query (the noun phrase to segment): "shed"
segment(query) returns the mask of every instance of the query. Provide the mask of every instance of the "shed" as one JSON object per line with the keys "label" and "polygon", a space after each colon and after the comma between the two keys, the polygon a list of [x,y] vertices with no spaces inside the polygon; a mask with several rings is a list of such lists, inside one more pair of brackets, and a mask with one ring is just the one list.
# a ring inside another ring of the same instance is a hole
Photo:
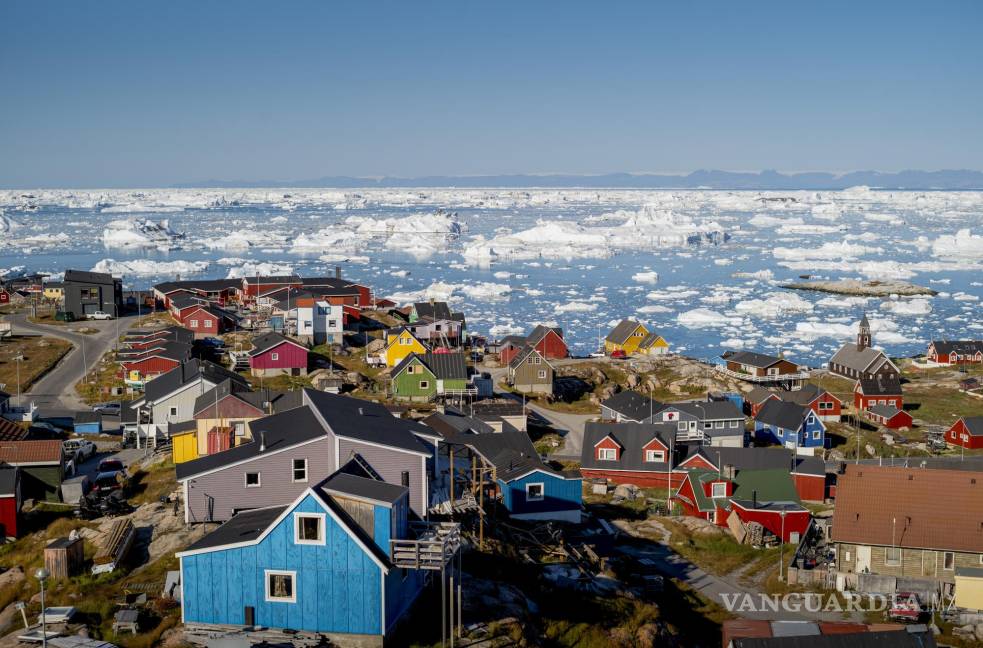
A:
{"label": "shed", "polygon": [[960,608],[972,610],[983,610],[983,568],[974,568],[967,567],[955,569],[955,605]]}
{"label": "shed", "polygon": [[102,413],[89,411],[77,412],[74,418],[74,422],[73,429],[76,434],[98,434],[102,433]]}
{"label": "shed", "polygon": [[44,554],[45,569],[50,573],[52,578],[67,578],[81,572],[84,561],[84,543],[80,537],[73,538],[63,537],[54,540],[45,547]]}

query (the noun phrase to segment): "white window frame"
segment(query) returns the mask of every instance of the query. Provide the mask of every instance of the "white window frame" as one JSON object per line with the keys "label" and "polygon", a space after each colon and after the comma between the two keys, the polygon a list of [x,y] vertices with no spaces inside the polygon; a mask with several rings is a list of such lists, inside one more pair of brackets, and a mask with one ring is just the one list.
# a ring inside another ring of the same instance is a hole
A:
{"label": "white window frame", "polygon": [[[294,543],[300,545],[317,545],[322,546],[326,545],[326,513],[321,513],[298,512],[294,514]],[[305,518],[315,518],[319,520],[319,539],[311,540],[300,538],[301,520]]]}
{"label": "white window frame", "polygon": [[[526,502],[534,502],[543,501],[545,498],[545,482],[535,482],[525,484],[525,490]],[[539,487],[541,493],[538,497],[530,495],[530,487]]]}
{"label": "white window frame", "polygon": [[539,370],[538,374],[538,378],[540,379],[544,379],[548,376],[546,370]]}
{"label": "white window frame", "polygon": [[723,429],[725,426],[725,422],[721,421],[718,421],[714,422],[714,428],[717,429]]}
{"label": "white window frame", "polygon": [[598,460],[607,461],[617,461],[617,449],[613,448],[598,448]]}
{"label": "white window frame", "polygon": [[818,430],[813,432],[813,439],[815,440],[819,440],[821,437],[821,431]]}
{"label": "white window frame", "polygon": [[[711,498],[726,497],[727,486],[726,482],[715,482],[711,484]],[[718,487],[722,487],[723,492],[718,494]]]}
{"label": "white window frame", "polygon": [[686,422],[684,421],[678,421],[677,424],[677,431],[686,431],[688,426]]}
{"label": "white window frame", "polygon": [[427,380],[423,380],[419,381],[419,389],[429,389],[429,381]]}
{"label": "white window frame", "polygon": [[739,427],[739,422],[735,420],[729,422],[729,427],[731,428],[735,428]]}
{"label": "white window frame", "polygon": [[[897,566],[901,565],[903,557],[901,547],[886,547],[885,550],[884,564],[887,566]],[[890,552],[897,551],[897,559],[890,558]]]}
{"label": "white window frame", "polygon": [[211,328],[212,321],[209,319],[204,319],[206,320],[202,320],[203,329],[204,328]]}
{"label": "white window frame", "polygon": [[279,360],[279,356],[278,352],[272,352],[271,355],[271,360],[273,361],[277,361]]}
{"label": "white window frame", "polygon": [[[309,476],[308,465],[308,460],[305,456],[304,458],[293,458],[291,465],[291,481],[294,483],[305,483],[309,481],[308,474]],[[302,460],[304,464],[303,468],[304,476],[301,480],[296,478],[296,462]]]}
{"label": "white window frame", "polygon": [[195,319],[191,320],[190,320],[189,324],[190,328],[198,328],[199,326],[199,320]]}
{"label": "white window frame", "polygon": [[[945,551],[943,554],[943,571],[954,571],[955,563],[955,552],[949,551]],[[947,556],[951,556],[950,566],[946,568],[946,560]]]}
{"label": "white window frame", "polygon": [[[275,603],[296,603],[297,587],[297,572],[284,570],[264,570],[264,579],[265,601]],[[270,593],[270,577],[275,575],[282,576],[289,576],[291,579],[291,592],[292,596],[288,598],[284,597],[272,597]]]}
{"label": "white window frame", "polygon": [[[244,484],[245,488],[260,488],[262,484],[261,483],[261,472],[245,472],[244,475]],[[257,484],[249,484],[248,479],[248,475],[250,475],[254,473],[257,477]]]}
{"label": "white window frame", "polygon": [[173,406],[169,408],[169,416],[177,416],[178,414],[178,407],[174,406]]}
{"label": "white window frame", "polygon": [[645,461],[651,463],[661,463],[665,461],[665,451],[661,450],[645,449]]}

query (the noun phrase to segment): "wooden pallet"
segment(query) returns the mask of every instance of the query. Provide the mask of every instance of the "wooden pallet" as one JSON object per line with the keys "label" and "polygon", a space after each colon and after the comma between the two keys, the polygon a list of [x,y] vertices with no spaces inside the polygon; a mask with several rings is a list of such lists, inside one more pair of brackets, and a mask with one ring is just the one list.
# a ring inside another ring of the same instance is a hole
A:
{"label": "wooden pallet", "polygon": [[92,573],[97,574],[113,571],[126,556],[133,543],[136,533],[132,523],[128,518],[115,521],[106,539],[99,552],[93,560]]}

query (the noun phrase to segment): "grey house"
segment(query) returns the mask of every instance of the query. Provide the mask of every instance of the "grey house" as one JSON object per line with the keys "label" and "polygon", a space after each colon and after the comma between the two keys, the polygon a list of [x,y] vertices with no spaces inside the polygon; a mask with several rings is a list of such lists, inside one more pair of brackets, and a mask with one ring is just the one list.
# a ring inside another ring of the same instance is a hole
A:
{"label": "grey house", "polygon": [[176,465],[176,476],[184,492],[185,518],[188,523],[227,520],[240,511],[289,503],[302,494],[310,485],[318,483],[355,457],[383,480],[410,489],[410,507],[421,517],[426,514],[435,432],[422,424],[393,417],[386,408],[376,403],[305,389],[300,407],[249,422],[252,440],[230,449]]}
{"label": "grey house", "polygon": [[81,319],[94,312],[101,311],[117,317],[123,308],[122,297],[122,280],[115,278],[110,274],[72,270],[67,270],[63,279],[64,297],[64,312],[71,312],[77,318]]}
{"label": "grey house", "polygon": [[523,393],[536,393],[553,394],[553,387],[555,375],[555,369],[538,350],[531,346],[526,346],[516,354],[510,362],[508,368],[508,380],[514,389]]}
{"label": "grey house", "polygon": [[643,423],[661,423],[676,427],[676,442],[694,442],[721,447],[743,447],[745,443],[745,416],[732,401],[693,401],[673,403],[663,403],[633,391],[622,391],[601,403],[601,418],[608,421]]}

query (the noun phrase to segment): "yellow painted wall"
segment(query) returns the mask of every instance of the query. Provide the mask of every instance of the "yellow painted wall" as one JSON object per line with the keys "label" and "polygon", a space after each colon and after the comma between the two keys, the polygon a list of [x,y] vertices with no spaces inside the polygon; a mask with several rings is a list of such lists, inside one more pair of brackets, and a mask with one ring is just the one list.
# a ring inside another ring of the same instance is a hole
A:
{"label": "yellow painted wall", "polygon": [[615,350],[619,349],[623,350],[626,354],[632,354],[637,352],[640,343],[648,333],[646,328],[641,323],[628,338],[624,344],[618,344],[605,340],[605,348],[606,352],[610,353]]}
{"label": "yellow painted wall", "polygon": [[400,332],[400,334],[389,339],[386,351],[386,363],[388,367],[393,367],[400,363],[403,359],[412,353],[424,354],[427,350],[420,341],[407,331]]}
{"label": "yellow painted wall", "polygon": [[955,603],[957,607],[975,610],[983,610],[983,577],[962,576],[957,574],[955,577]]}
{"label": "yellow painted wall", "polygon": [[670,345],[660,336],[650,345],[646,348],[641,350],[641,352],[651,355],[657,355],[667,353]]}
{"label": "yellow painted wall", "polygon": [[208,454],[208,432],[215,427],[234,427],[237,422],[241,421],[247,423],[244,436],[235,436],[235,445],[239,445],[251,441],[251,432],[248,424],[257,418],[248,418],[241,417],[233,419],[226,418],[214,419],[196,419],[197,427],[194,433],[197,440],[197,448],[200,456],[204,456]]}
{"label": "yellow painted wall", "polygon": [[177,464],[180,463],[193,460],[199,458],[196,436],[192,431],[188,433],[180,434],[172,437],[172,443],[173,463]]}
{"label": "yellow painted wall", "polygon": [[64,292],[62,288],[51,288],[45,287],[43,292],[44,298],[54,300],[60,299],[64,297]]}

